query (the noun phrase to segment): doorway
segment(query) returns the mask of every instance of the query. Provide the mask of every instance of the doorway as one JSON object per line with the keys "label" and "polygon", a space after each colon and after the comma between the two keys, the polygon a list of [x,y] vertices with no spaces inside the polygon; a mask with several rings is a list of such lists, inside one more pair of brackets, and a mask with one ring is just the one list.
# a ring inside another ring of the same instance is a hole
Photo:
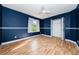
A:
{"label": "doorway", "polygon": [[64,37],[64,18],[62,17],[63,18],[59,18],[57,19],[51,20],[51,36],[62,38],[63,41]]}

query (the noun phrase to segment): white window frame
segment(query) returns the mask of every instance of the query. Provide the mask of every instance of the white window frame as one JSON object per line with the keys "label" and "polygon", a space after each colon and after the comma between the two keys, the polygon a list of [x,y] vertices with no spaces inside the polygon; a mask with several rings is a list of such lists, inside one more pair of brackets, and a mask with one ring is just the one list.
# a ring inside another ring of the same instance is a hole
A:
{"label": "white window frame", "polygon": [[28,22],[28,33],[34,33],[32,30],[32,25],[34,22],[35,21],[36,21],[37,29],[36,33],[37,32],[40,32],[39,20],[29,17]]}

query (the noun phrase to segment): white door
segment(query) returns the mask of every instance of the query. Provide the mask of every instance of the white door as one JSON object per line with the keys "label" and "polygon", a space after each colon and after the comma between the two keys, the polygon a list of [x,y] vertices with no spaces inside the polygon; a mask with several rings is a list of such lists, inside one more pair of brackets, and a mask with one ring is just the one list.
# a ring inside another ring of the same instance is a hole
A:
{"label": "white door", "polygon": [[60,37],[60,38],[64,39],[64,25],[63,18],[58,18],[60,19],[51,20],[51,35],[56,37]]}

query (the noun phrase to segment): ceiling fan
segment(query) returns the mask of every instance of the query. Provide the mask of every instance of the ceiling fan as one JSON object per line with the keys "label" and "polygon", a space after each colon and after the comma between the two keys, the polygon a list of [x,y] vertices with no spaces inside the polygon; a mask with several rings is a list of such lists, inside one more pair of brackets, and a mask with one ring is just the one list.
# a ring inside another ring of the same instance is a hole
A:
{"label": "ceiling fan", "polygon": [[40,11],[40,14],[50,14],[51,12],[44,7],[42,7]]}

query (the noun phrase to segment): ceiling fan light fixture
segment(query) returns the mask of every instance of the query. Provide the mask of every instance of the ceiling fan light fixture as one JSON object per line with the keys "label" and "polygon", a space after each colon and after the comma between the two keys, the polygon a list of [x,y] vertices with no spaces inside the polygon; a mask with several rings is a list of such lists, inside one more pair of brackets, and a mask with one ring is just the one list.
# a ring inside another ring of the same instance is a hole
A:
{"label": "ceiling fan light fixture", "polygon": [[39,13],[44,14],[50,14],[50,11],[48,10],[44,7],[42,7],[41,10],[41,12]]}
{"label": "ceiling fan light fixture", "polygon": [[45,14],[49,14],[51,12],[47,10],[43,10],[42,13]]}

